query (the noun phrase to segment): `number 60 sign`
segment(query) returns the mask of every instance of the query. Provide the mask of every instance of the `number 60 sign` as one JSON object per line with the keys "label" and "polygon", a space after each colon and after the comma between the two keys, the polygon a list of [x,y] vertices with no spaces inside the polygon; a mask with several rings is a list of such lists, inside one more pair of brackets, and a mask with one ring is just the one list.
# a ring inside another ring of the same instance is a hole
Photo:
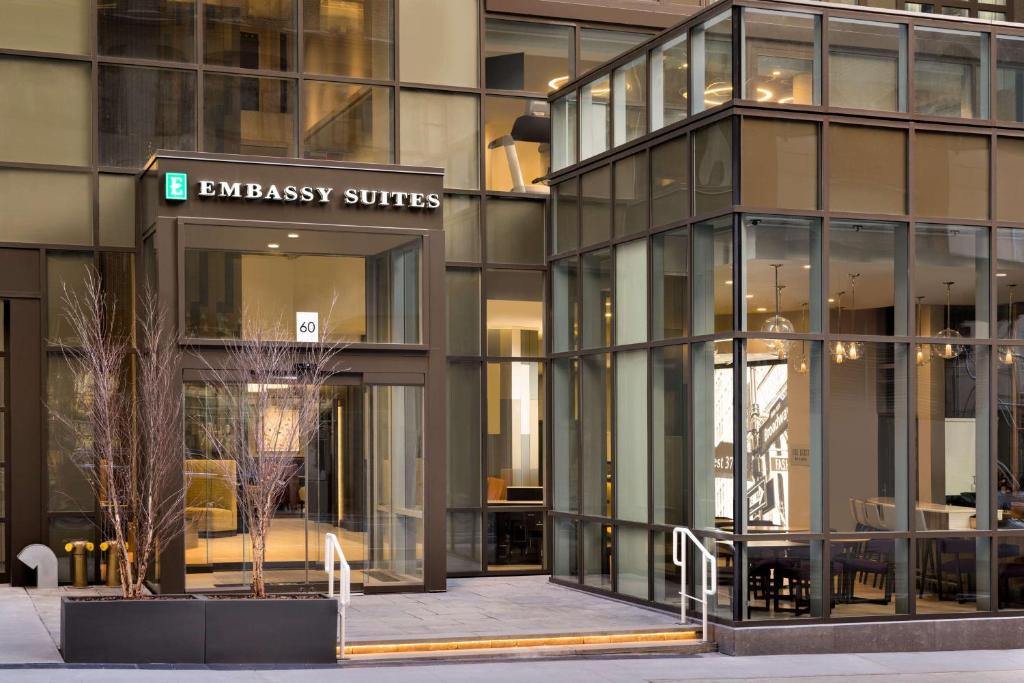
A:
{"label": "number 60 sign", "polygon": [[319,341],[319,335],[318,312],[296,312],[296,341],[303,342],[315,342]]}

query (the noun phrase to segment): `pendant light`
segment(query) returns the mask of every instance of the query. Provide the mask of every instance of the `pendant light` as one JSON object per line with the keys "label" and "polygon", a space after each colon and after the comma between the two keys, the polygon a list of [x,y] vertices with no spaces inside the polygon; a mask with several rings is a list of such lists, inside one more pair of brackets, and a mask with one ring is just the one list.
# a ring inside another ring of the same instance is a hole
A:
{"label": "pendant light", "polygon": [[[849,273],[851,292],[851,306],[852,332],[857,333],[856,320],[856,280],[860,277],[860,273]],[[851,341],[846,343],[847,356],[849,360],[855,361],[859,360],[863,357],[864,347],[863,342]]]}
{"label": "pendant light", "polygon": [[[808,360],[806,350],[806,340],[800,340],[800,353],[796,363],[795,373],[802,375],[807,374],[809,370]],[[807,319],[808,303],[802,303],[802,329],[807,330]]]}
{"label": "pendant light", "polygon": [[946,313],[945,328],[939,331],[936,336],[944,340],[942,343],[933,346],[932,350],[935,355],[946,360],[951,360],[959,356],[964,350],[963,346],[957,343],[961,337],[959,332],[951,328],[951,306],[950,302],[951,288],[955,282],[950,281],[942,283],[946,286]]}
{"label": "pendant light", "polygon": [[[847,355],[847,351],[843,340],[837,340],[834,345],[832,354],[834,362],[838,365],[845,362]],[[842,297],[846,291],[841,291],[837,293],[837,317],[836,332],[841,334],[842,328],[841,322],[842,308]]]}
{"label": "pendant light", "polygon": [[[795,330],[791,321],[781,315],[781,293],[785,286],[779,284],[779,270],[783,265],[782,263],[770,264],[774,271],[775,309],[774,314],[765,320],[761,327],[762,332],[777,334],[793,334]],[[787,341],[782,339],[770,339],[766,342],[770,350],[780,359],[785,359],[787,351]]]}
{"label": "pendant light", "polygon": [[[999,347],[997,354],[1001,364],[1006,365],[1012,365],[1016,357],[1016,352],[1013,346],[1005,345]],[[1014,312],[1013,308],[1014,302],[1015,284],[1008,285],[1009,295],[1007,336],[1012,337],[1013,331]]]}
{"label": "pendant light", "polygon": [[[921,366],[926,365],[930,359],[930,353],[927,344],[916,344],[916,365]],[[921,309],[921,304],[925,297],[923,296],[916,296],[915,318],[916,324],[916,336],[920,337],[921,321],[920,311]]]}

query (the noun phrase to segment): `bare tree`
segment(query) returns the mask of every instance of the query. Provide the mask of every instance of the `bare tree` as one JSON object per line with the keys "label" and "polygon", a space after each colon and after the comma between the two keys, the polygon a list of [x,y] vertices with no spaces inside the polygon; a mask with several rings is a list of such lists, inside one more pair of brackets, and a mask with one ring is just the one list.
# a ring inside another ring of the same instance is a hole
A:
{"label": "bare tree", "polygon": [[74,462],[99,499],[104,531],[117,543],[122,596],[131,599],[144,596],[144,583],[151,563],[159,547],[180,531],[186,486],[181,466],[183,449],[181,388],[178,376],[181,355],[154,292],[147,288],[141,299],[137,324],[138,344],[134,347],[130,334],[118,333],[114,324],[116,308],[104,292],[100,275],[90,268],[81,295],[63,285],[64,314],[75,342],[73,346],[59,342],[77,385],[84,390],[85,420],[77,419],[51,407],[51,415],[73,433],[80,447]]}
{"label": "bare tree", "polygon": [[319,333],[319,343],[300,343],[287,341],[287,328],[279,320],[275,323],[258,322],[262,317],[243,315],[243,328],[238,338],[224,340],[224,367],[215,367],[203,357],[212,387],[226,406],[227,429],[217,428],[204,419],[199,426],[215,452],[235,463],[239,484],[239,503],[249,536],[252,562],[251,596],[258,598],[266,597],[264,568],[268,535],[274,514],[289,482],[300,466],[299,454],[318,434],[321,390],[329,376],[329,366],[343,346],[328,339],[326,323]]}

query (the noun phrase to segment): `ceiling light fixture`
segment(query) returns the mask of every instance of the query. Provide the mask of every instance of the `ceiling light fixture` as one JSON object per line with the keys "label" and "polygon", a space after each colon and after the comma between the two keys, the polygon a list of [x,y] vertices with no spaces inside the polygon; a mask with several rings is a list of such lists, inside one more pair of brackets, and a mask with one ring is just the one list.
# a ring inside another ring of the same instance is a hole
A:
{"label": "ceiling light fixture", "polygon": [[[784,265],[781,263],[769,264],[774,270],[775,310],[774,315],[765,320],[761,327],[762,332],[774,334],[792,334],[796,331],[791,321],[781,315],[781,294],[785,286],[779,284],[779,269]],[[787,341],[782,339],[771,339],[767,343],[778,358],[782,359],[786,357]]]}
{"label": "ceiling light fixture", "polygon": [[946,287],[946,318],[945,322],[946,326],[938,332],[936,336],[945,340],[945,342],[941,344],[933,346],[933,352],[938,356],[946,360],[951,360],[959,356],[964,351],[964,347],[956,342],[961,339],[960,333],[956,330],[951,328],[951,302],[950,304],[951,287],[956,283],[952,281],[948,281],[943,283]]}
{"label": "ceiling light fixture", "polygon": [[268,242],[267,247],[271,249],[277,249],[281,246],[277,243],[269,243]]}

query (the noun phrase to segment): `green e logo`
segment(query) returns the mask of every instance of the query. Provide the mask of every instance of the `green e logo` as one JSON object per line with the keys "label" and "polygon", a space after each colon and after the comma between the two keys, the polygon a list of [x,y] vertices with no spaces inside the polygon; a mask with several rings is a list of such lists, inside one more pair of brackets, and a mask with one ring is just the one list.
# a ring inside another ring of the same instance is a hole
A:
{"label": "green e logo", "polygon": [[187,182],[187,173],[171,173],[169,172],[165,174],[165,200],[184,201],[188,199]]}

